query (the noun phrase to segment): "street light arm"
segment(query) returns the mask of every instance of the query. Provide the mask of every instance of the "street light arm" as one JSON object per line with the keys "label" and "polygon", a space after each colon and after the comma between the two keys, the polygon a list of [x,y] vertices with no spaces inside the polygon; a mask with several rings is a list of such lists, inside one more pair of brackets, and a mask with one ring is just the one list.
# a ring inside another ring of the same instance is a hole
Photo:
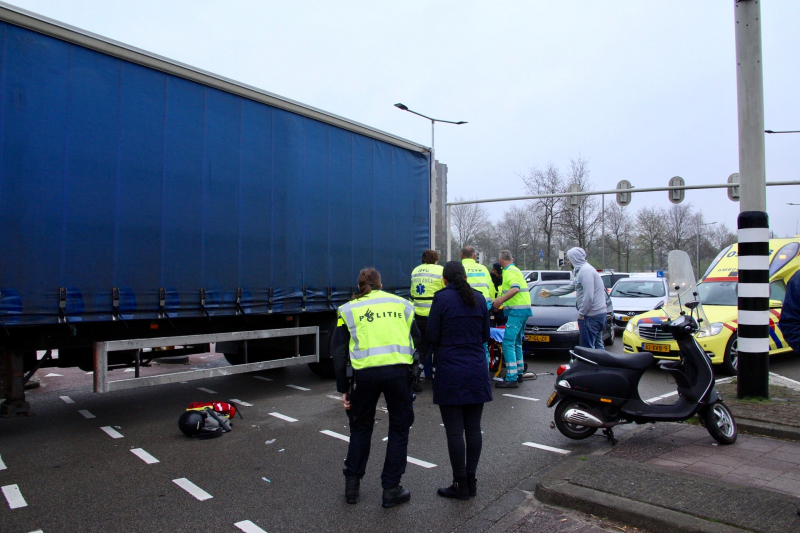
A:
{"label": "street light arm", "polygon": [[395,107],[398,107],[400,109],[422,117],[433,122],[438,122],[454,124],[457,125],[466,124],[469,122],[461,121],[451,121],[433,118],[417,112],[410,109],[406,106],[401,104],[395,104]]}

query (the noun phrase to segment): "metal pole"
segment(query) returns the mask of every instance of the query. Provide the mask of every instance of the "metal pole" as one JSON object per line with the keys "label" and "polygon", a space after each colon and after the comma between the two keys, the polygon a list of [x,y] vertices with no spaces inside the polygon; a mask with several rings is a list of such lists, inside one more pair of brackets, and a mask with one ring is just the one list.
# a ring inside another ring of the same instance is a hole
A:
{"label": "metal pole", "polygon": [[602,259],[601,263],[603,270],[605,267],[605,235],[604,231],[605,211],[605,207],[604,200],[605,194],[601,195],[602,211],[601,223],[602,247]]}
{"label": "metal pole", "polygon": [[449,261],[451,260],[451,245],[452,241],[451,226],[451,206],[447,204],[446,209],[446,237],[447,241],[446,246],[446,260]]}
{"label": "metal pole", "polygon": [[700,278],[699,273],[699,241],[700,225],[699,223],[697,227],[696,244],[696,281],[699,281]]}
{"label": "metal pole", "polygon": [[769,282],[769,227],[766,209],[766,192],[762,55],[760,11],[760,0],[734,0],[736,46],[740,192],[740,214],[738,218],[739,257],[738,310],[738,368],[737,397],[769,397]]}
{"label": "metal pole", "polygon": [[[434,142],[434,131],[435,121],[431,120],[432,131],[431,154],[430,197],[430,248],[436,250],[436,185],[435,151]],[[442,200],[446,202],[446,198]]]}

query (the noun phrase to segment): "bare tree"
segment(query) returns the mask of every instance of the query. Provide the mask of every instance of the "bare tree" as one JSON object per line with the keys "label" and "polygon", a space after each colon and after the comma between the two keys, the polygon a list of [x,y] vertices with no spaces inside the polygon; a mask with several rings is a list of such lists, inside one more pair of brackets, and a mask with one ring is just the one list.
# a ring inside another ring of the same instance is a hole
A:
{"label": "bare tree", "polygon": [[527,242],[530,235],[530,216],[527,210],[516,206],[512,206],[503,213],[503,217],[496,227],[498,240],[499,245],[504,249],[510,249],[519,267],[523,258],[523,250],[520,245],[523,244],[531,244]]}
{"label": "bare tree", "polygon": [[[451,206],[451,225],[453,233],[453,239],[456,245],[456,251],[465,246],[474,244],[480,238],[481,234],[485,232],[491,227],[491,223],[489,219],[488,211],[480,204],[463,204]],[[463,198],[458,197],[455,201],[463,201]]]}
{"label": "bare tree", "polygon": [[649,254],[650,260],[650,270],[656,270],[656,255],[660,253],[663,242],[663,238],[665,222],[666,217],[663,209],[654,207],[643,207],[638,212],[636,218],[637,234],[636,239],[642,252]]}
{"label": "bare tree", "polygon": [[[563,210],[563,198],[555,197],[532,200],[531,205],[536,217],[536,223],[544,235],[545,247],[545,264],[547,269],[551,269],[551,247],[554,235],[557,231],[558,224]],[[531,195],[543,195],[564,193],[564,181],[559,171],[552,163],[548,163],[547,169],[542,170],[534,167],[527,177],[522,177],[527,192]]]}
{"label": "bare tree", "polygon": [[[591,245],[596,235],[596,231],[601,223],[601,215],[598,200],[593,196],[581,197],[580,207],[574,208],[564,208],[559,224],[566,238],[585,250]],[[575,184],[579,185],[582,191],[593,191],[593,185],[589,180],[588,160],[580,157],[571,160],[567,180],[570,185]]]}
{"label": "bare tree", "polygon": [[[606,236],[607,242],[612,251],[616,253],[617,260],[616,264],[618,270],[623,270],[623,262],[622,258],[623,254],[629,253],[629,244],[631,239],[632,225],[632,219],[626,208],[621,206],[615,202],[610,207],[606,209]],[[626,263],[628,259],[626,255]]]}
{"label": "bare tree", "polygon": [[702,217],[697,217],[691,203],[687,204],[675,204],[666,210],[665,216],[664,233],[664,244],[667,250],[683,250],[689,252],[691,251],[690,242],[696,235],[698,224],[702,223]]}
{"label": "bare tree", "polygon": [[706,231],[708,239],[716,251],[715,254],[727,246],[738,241],[737,235],[733,232],[723,223],[723,224],[713,226],[713,227]]}

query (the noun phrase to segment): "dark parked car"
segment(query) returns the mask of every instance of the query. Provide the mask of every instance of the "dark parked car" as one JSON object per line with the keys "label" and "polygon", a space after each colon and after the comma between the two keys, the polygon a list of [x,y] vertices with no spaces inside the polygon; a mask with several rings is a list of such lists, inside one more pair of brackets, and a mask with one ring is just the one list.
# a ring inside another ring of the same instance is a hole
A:
{"label": "dark parked car", "polygon": [[[553,290],[571,282],[565,281],[546,281],[533,284],[530,289],[533,315],[527,319],[523,344],[523,350],[526,354],[547,351],[568,351],[578,345],[579,335],[577,320],[578,314],[576,307],[576,293],[556,297],[542,298],[538,294],[542,289]],[[603,341],[606,346],[614,345],[613,314],[609,298],[607,300],[609,304],[605,329],[603,333]]]}

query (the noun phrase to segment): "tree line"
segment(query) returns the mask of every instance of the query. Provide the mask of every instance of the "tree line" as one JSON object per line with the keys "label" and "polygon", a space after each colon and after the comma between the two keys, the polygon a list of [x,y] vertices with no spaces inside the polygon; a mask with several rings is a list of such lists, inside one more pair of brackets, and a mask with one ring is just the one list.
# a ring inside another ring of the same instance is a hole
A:
{"label": "tree line", "polygon": [[[492,222],[486,208],[481,204],[456,205],[451,208],[452,245],[455,256],[464,245],[472,245],[492,259],[503,249],[511,249],[518,267],[532,269],[557,269],[557,252],[577,245],[584,248],[591,264],[597,267],[624,272],[665,271],[668,252],[675,249],[686,250],[695,265],[698,248],[701,275],[722,248],[737,241],[736,234],[723,223],[706,223],[702,212],[689,203],[671,204],[664,206],[649,204],[636,209],[618,205],[614,196],[607,195],[603,212],[601,196],[583,196],[578,207],[569,206],[567,198],[559,197],[537,199],[511,205],[496,222]],[[551,163],[544,168],[534,168],[521,178],[528,195],[544,195],[565,193],[571,184],[578,184],[583,191],[594,191],[594,184],[590,181],[588,160],[580,156],[572,160],[564,171]]]}

